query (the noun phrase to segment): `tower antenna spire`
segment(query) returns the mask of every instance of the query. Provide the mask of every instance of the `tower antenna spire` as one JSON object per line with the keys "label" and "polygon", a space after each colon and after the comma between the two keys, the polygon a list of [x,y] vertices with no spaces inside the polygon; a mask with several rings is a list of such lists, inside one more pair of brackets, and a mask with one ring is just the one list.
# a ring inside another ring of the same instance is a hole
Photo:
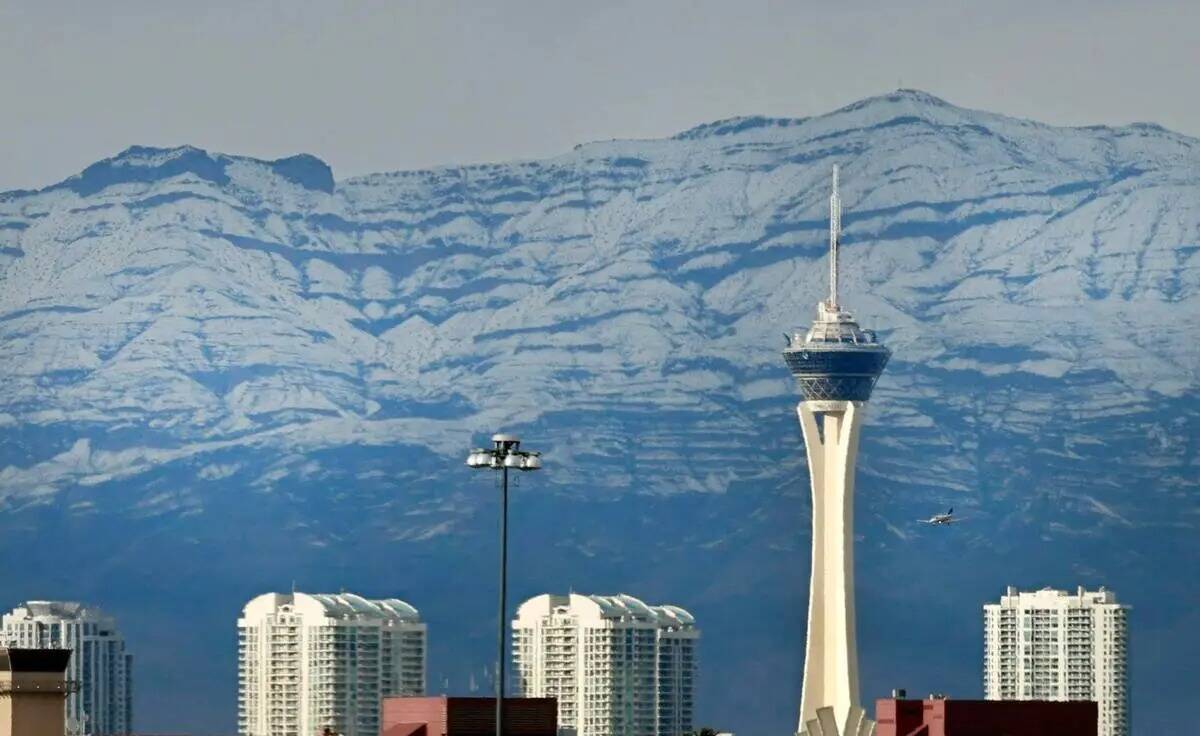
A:
{"label": "tower antenna spire", "polygon": [[835,164],[832,171],[832,193],[830,199],[830,287],[829,304],[830,308],[836,310],[838,305],[837,295],[838,283],[838,249],[840,234],[841,203],[838,191],[839,167]]}

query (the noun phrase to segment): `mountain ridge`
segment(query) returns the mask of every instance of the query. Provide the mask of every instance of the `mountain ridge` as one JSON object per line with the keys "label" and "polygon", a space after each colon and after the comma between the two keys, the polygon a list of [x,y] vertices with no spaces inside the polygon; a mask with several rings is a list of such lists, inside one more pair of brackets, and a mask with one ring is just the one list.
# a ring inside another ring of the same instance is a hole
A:
{"label": "mountain ridge", "polygon": [[[589,147],[610,144],[633,144],[666,140],[693,140],[704,135],[720,136],[757,128],[792,128],[816,121],[829,120],[870,107],[880,107],[894,103],[919,106],[917,110],[932,109],[950,110],[962,120],[977,115],[1048,130],[1120,133],[1151,132],[1194,145],[1200,144],[1200,139],[1164,127],[1154,122],[1135,122],[1122,125],[1053,125],[1030,119],[959,107],[935,95],[916,89],[899,89],[892,92],[865,98],[824,114],[802,117],[772,117],[752,114],[721,119],[696,125],[663,138],[597,140],[575,145],[574,152],[564,152],[548,158],[510,159],[428,168],[373,172],[355,175],[335,182],[348,184],[377,177],[389,177],[477,169],[552,160]],[[295,160],[307,160],[326,167],[330,164],[308,151],[273,159],[223,153],[190,144],[171,146],[145,146],[134,144],[112,156],[98,161],[87,168],[104,165],[126,164],[148,155],[202,154],[219,159],[242,161],[268,166]],[[42,192],[59,188],[82,176],[83,172],[41,189],[22,189],[0,192],[0,198]]]}

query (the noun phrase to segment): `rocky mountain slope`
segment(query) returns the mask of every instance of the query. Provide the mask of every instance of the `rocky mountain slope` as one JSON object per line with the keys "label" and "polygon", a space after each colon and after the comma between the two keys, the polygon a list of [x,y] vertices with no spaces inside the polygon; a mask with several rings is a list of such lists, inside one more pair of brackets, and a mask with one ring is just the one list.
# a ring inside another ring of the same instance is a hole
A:
{"label": "rocky mountain slope", "polygon": [[[156,605],[195,619],[193,652],[222,651],[189,677],[174,677],[167,652],[144,656],[138,708],[156,726],[221,728],[233,723],[231,629],[239,605],[261,589],[340,587],[406,597],[431,618],[431,689],[465,690],[487,663],[494,503],[486,481],[462,468],[463,450],[505,427],[547,452],[547,471],[525,479],[514,513],[525,543],[515,552],[518,594],[558,587],[636,594],[693,608],[706,634],[702,713],[708,723],[756,735],[790,728],[798,685],[807,559],[807,483],[780,333],[809,321],[824,290],[828,170],[843,166],[844,300],[895,352],[874,396],[861,452],[859,506],[864,697],[906,682],[970,696],[979,690],[980,605],[1010,585],[1108,584],[1135,604],[1135,707],[1141,723],[1171,722],[1171,677],[1200,647],[1189,627],[1200,599],[1194,578],[1163,572],[1200,562],[1200,400],[1200,142],[1154,126],[1060,128],[957,107],[918,91],[898,91],[810,119],[738,118],[700,126],[665,140],[592,142],[554,159],[373,175],[342,181],[312,155],[267,162],[191,148],[131,148],[51,188],[0,194],[0,547],[10,561],[7,597],[86,597],[117,612],[145,652],[158,652],[166,630]],[[952,503],[974,520],[948,533],[917,531],[911,520]]]}

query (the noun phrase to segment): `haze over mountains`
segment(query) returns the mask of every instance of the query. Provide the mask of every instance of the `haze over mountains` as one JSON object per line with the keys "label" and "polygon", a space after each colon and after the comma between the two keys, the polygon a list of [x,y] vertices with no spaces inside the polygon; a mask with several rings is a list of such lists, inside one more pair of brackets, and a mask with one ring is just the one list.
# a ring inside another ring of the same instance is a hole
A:
{"label": "haze over mountains", "polygon": [[[290,586],[401,596],[419,608],[431,625],[431,691],[463,692],[484,677],[492,625],[495,494],[462,464],[466,448],[505,428],[546,452],[546,471],[524,479],[514,504],[516,597],[552,590],[628,593],[690,608],[702,629],[702,721],[753,736],[795,727],[807,579],[807,481],[781,332],[808,323],[824,290],[829,167],[842,165],[844,301],[895,353],[873,397],[858,468],[860,632],[865,700],[897,687],[972,696],[981,692],[982,604],[1009,585],[1108,585],[1133,606],[1134,727],[1143,734],[1181,722],[1191,664],[1200,653],[1200,593],[1196,586],[1200,417],[1200,141],[1153,126],[1059,128],[956,107],[922,92],[902,90],[811,119],[740,118],[702,125],[665,140],[592,142],[554,159],[381,174],[341,181],[309,154],[271,162],[189,148],[131,148],[51,188],[0,194],[0,544],[7,559],[3,605],[38,597],[84,598],[117,614],[136,654],[139,728],[228,730],[235,716],[233,627],[240,606],[255,593]],[[972,521],[950,530],[919,530],[912,521],[951,504]]]}

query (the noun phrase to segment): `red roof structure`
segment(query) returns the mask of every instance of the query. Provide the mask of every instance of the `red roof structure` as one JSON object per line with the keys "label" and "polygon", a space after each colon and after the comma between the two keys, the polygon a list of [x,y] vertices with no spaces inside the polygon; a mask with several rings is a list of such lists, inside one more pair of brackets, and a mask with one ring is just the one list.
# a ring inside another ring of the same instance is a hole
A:
{"label": "red roof structure", "polygon": [[[389,697],[383,699],[381,736],[495,736],[495,699],[483,697],[459,697],[435,696],[431,697]],[[553,698],[505,698],[504,705],[504,736],[557,736],[557,701]]]}
{"label": "red roof structure", "polygon": [[1097,731],[1098,708],[1096,702],[1086,701],[1069,702],[960,700],[936,697],[923,700],[884,698],[876,701],[876,736],[1095,736]]}

